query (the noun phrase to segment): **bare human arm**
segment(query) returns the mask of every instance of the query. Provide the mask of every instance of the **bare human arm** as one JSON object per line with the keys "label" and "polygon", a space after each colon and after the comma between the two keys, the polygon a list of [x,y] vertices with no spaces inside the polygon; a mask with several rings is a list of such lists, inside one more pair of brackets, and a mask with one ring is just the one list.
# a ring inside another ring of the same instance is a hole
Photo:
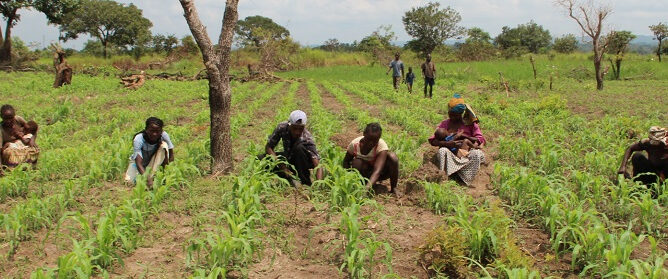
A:
{"label": "bare human arm", "polygon": [[346,152],[346,154],[344,158],[342,163],[343,167],[347,169],[352,167],[352,160],[354,159],[354,155],[349,152]]}
{"label": "bare human arm", "polygon": [[636,151],[642,151],[643,149],[640,145],[639,143],[634,143],[627,148],[624,154],[624,156],[622,160],[621,165],[617,173],[618,174],[623,174],[625,178],[629,178],[631,177],[629,173],[627,172],[626,167],[627,163],[630,158],[632,153]]}
{"label": "bare human arm", "polygon": [[174,160],[174,153],[173,149],[168,149],[168,155],[169,159],[164,163],[164,165],[168,165],[168,164],[173,162]]}
{"label": "bare human arm", "polygon": [[459,148],[461,145],[461,141],[456,141],[452,140],[450,141],[440,140],[436,138],[433,138],[429,140],[429,143],[433,146],[439,147],[454,148]]}
{"label": "bare human arm", "polygon": [[319,164],[319,159],[315,157],[312,157],[312,160],[314,168],[316,168],[316,180],[322,180],[323,178],[323,172],[322,168],[318,168]]}
{"label": "bare human arm", "polygon": [[377,182],[380,177],[381,172],[385,164],[385,162],[387,158],[388,151],[380,151],[382,152],[378,153],[373,167],[373,171],[366,186],[368,190],[369,189]]}
{"label": "bare human arm", "polygon": [[[273,147],[268,143],[267,143],[265,147],[265,152],[271,156],[275,159],[278,159],[277,155],[275,152]],[[280,164],[279,166],[282,172],[283,171],[287,176],[293,175],[285,164]]]}

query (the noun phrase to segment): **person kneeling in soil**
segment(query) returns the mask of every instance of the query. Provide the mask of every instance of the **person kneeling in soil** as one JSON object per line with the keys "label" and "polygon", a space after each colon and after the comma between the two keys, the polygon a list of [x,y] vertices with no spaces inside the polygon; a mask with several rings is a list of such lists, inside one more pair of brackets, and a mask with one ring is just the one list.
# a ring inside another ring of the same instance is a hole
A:
{"label": "person kneeling in soil", "polygon": [[[305,128],[307,121],[307,116],[302,110],[295,110],[290,113],[288,121],[279,123],[270,136],[265,147],[265,154],[261,154],[257,159],[261,159],[268,155],[277,158],[280,156],[286,159],[289,164],[293,166],[301,183],[305,185],[311,185],[310,169],[316,168],[319,164],[319,154],[316,147],[315,142],[310,132]],[[281,177],[289,179],[291,183],[296,184],[291,178],[293,174],[287,165],[281,164],[277,173]],[[316,175],[316,179],[321,180],[323,176],[323,172],[321,168],[317,168]],[[275,148],[278,144],[281,140],[283,144],[283,152],[275,152]]]}
{"label": "person kneeling in soil", "polygon": [[343,168],[353,168],[358,170],[362,176],[369,180],[365,188],[370,189],[376,183],[389,178],[390,180],[390,187],[389,192],[394,194],[397,185],[399,173],[399,160],[395,153],[389,151],[388,146],[385,141],[381,139],[382,131],[380,124],[376,123],[371,123],[366,126],[362,136],[355,138],[349,145],[343,163]]}
{"label": "person kneeling in soil", "polygon": [[136,134],[133,139],[133,153],[130,158],[130,163],[126,172],[125,181],[129,183],[136,183],[136,177],[140,174],[147,174],[147,186],[152,188],[153,182],[153,176],[151,172],[155,172],[160,166],[165,166],[174,161],[173,150],[174,146],[167,132],[163,131],[164,122],[160,119],[155,117],[151,117],[146,120],[144,130]]}
{"label": "person kneeling in soil", "polygon": [[[663,183],[668,175],[668,134],[666,129],[660,127],[654,126],[649,129],[649,137],[641,140],[631,145],[626,149],[622,163],[617,174],[622,174],[627,178],[631,178],[626,169],[627,162],[631,156],[633,171],[633,180],[648,186],[654,183]],[[648,157],[640,152],[646,151]]]}

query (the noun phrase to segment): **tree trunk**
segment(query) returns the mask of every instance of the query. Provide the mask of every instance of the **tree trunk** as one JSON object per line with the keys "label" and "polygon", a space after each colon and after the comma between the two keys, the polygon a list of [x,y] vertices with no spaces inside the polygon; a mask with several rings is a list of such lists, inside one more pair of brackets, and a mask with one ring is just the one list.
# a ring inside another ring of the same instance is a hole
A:
{"label": "tree trunk", "polygon": [[3,43],[3,37],[2,28],[0,24],[0,45],[4,44]]}
{"label": "tree trunk", "polygon": [[223,25],[219,40],[218,49],[215,48],[207,34],[206,29],[202,24],[199,18],[193,0],[179,0],[184,11],[184,16],[195,39],[200,49],[209,79],[209,98],[211,129],[210,138],[212,164],[211,169],[213,174],[222,174],[230,172],[233,166],[231,140],[230,118],[231,100],[231,92],[228,74],[229,68],[231,44],[234,33],[234,27],[238,18],[237,6],[239,0],[227,0],[223,21]]}
{"label": "tree trunk", "polygon": [[661,62],[662,46],[662,40],[659,40],[659,43],[657,51],[658,58],[659,62]]}
{"label": "tree trunk", "polygon": [[105,59],[109,58],[107,56],[107,43],[108,45],[107,41],[102,40],[104,41],[102,41],[103,49],[103,58]]}
{"label": "tree trunk", "polygon": [[601,56],[600,54],[601,50],[595,49],[599,46],[595,45],[594,46],[594,63],[596,79],[597,86],[597,90],[603,90],[603,75],[601,69]]}
{"label": "tree trunk", "polygon": [[621,72],[621,65],[622,59],[618,58],[617,57],[615,61],[616,65],[616,68],[615,75],[616,80],[620,80]]}
{"label": "tree trunk", "polygon": [[11,28],[16,17],[16,13],[17,9],[13,10],[9,17],[7,17],[5,32],[5,37],[0,48],[0,62],[10,62],[11,60]]}

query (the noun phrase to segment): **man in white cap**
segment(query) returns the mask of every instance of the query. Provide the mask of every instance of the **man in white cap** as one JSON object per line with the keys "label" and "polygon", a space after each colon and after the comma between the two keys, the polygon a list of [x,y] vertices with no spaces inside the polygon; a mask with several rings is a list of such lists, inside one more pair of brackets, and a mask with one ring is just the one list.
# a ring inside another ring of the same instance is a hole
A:
{"label": "man in white cap", "polygon": [[[310,133],[305,127],[307,122],[307,116],[303,111],[299,110],[291,111],[288,121],[280,122],[269,137],[265,149],[266,154],[259,156],[263,157],[268,154],[274,157],[282,156],[293,166],[301,183],[307,185],[311,185],[310,170],[318,166],[320,157],[317,150],[314,139]],[[286,178],[293,177],[290,169],[285,165],[281,165],[279,175]],[[283,152],[275,152],[275,148],[278,144],[281,140],[283,144]],[[322,169],[318,169],[316,173],[316,179],[320,180],[323,176]]]}
{"label": "man in white cap", "polygon": [[[626,151],[621,165],[617,174],[622,174],[626,177],[631,178],[626,169],[626,164],[632,153],[636,152],[631,158],[633,170],[634,181],[638,181],[645,185],[649,185],[658,182],[664,182],[668,173],[668,135],[666,129],[656,126],[652,126],[649,131],[649,136],[629,146]],[[640,151],[646,151],[648,156],[646,156]]]}

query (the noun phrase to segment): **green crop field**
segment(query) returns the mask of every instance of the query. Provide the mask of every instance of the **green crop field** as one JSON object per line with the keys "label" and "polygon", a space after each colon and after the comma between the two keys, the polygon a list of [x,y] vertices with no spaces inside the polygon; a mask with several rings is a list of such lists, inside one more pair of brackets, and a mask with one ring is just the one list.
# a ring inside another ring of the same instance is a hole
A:
{"label": "green crop field", "polygon": [[[536,58],[537,78],[527,59],[464,63],[439,63],[434,99],[423,99],[419,77],[412,94],[392,89],[391,81],[381,66],[339,66],[280,73],[286,83],[232,82],[232,132],[236,171],[225,177],[209,176],[209,118],[207,81],[148,80],[139,90],[124,90],[115,76],[75,74],[72,85],[52,89],[52,73],[0,73],[0,98],[17,109],[17,114],[42,124],[37,141],[42,152],[36,169],[20,168],[0,177],[0,273],[2,278],[226,278],[447,278],[668,278],[668,184],[655,185],[656,199],[648,189],[618,178],[616,173],[626,146],[646,136],[649,126],[668,126],[668,67],[641,55],[625,59],[621,81],[607,80],[603,91],[596,91],[591,64],[585,54]],[[471,187],[440,179],[431,157],[436,151],[427,142],[437,124],[447,116],[447,102],[453,93],[461,93],[479,114],[481,127],[489,143],[484,149],[488,160]],[[270,132],[296,108],[307,112],[326,176],[309,187],[297,188],[265,170],[277,162],[252,160],[262,149]],[[399,196],[382,193],[371,195],[364,188],[359,174],[341,167],[346,145],[371,121],[383,125],[383,138],[400,159]],[[175,162],[157,174],[154,188],[148,191],[144,182],[129,186],[121,182],[131,152],[132,138],[150,115],[162,118],[175,145]],[[511,88],[508,93],[499,82],[500,71]]]}

